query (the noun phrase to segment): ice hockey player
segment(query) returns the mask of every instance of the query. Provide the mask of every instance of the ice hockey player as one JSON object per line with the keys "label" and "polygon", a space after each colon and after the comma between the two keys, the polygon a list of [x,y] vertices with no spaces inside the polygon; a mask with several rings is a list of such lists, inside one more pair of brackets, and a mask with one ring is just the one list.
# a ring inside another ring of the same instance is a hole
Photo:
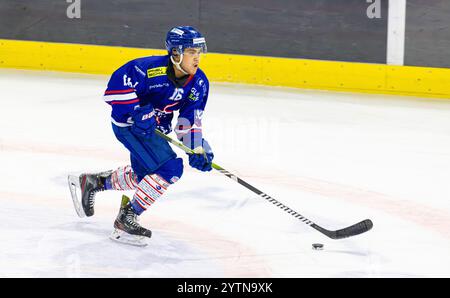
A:
{"label": "ice hockey player", "polygon": [[209,85],[207,77],[199,67],[201,54],[207,51],[205,38],[195,28],[188,26],[179,26],[171,29],[167,34],[165,42],[168,55],[139,58],[126,63],[112,74],[103,98],[112,108],[111,120],[114,134],[130,153],[130,165],[121,167],[116,170],[93,174],[80,175],[81,201],[85,216],[94,215],[94,202],[96,192],[106,190],[135,190],[133,199],[123,196],[119,213],[114,223],[114,230],[112,237],[121,242],[132,242],[136,236],[151,237],[151,231],[138,224],[138,217],[162,196],[167,189],[181,178],[183,171],[183,162],[171,148],[167,141],[155,134],[155,128],[168,135],[172,130],[172,121],[175,111],[180,111],[174,131],[179,140],[197,153],[189,155],[189,165],[201,171],[210,171],[214,155],[207,141],[203,138],[201,120],[208,99]]}

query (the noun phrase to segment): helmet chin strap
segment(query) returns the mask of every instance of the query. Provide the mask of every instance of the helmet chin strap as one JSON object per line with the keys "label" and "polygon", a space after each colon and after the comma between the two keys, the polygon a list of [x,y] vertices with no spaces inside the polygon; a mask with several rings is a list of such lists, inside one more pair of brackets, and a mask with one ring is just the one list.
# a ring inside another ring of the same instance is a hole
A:
{"label": "helmet chin strap", "polygon": [[188,73],[184,70],[182,69],[181,64],[183,60],[183,54],[180,54],[180,61],[178,63],[174,61],[173,56],[174,55],[170,55],[171,62],[174,64],[177,69],[183,73],[183,74],[187,75],[190,73]]}

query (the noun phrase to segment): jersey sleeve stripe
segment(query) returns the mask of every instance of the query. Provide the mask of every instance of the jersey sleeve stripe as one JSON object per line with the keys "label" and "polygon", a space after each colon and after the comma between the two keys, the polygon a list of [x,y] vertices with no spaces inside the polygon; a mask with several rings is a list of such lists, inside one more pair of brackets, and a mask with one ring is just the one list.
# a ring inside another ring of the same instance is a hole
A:
{"label": "jersey sleeve stripe", "polygon": [[138,97],[137,99],[126,101],[114,101],[108,102],[112,105],[118,104],[121,105],[129,104],[138,103],[139,101]]}
{"label": "jersey sleeve stripe", "polygon": [[117,94],[121,94],[134,92],[136,90],[132,89],[127,89],[125,90],[109,90],[105,91],[104,95]]}
{"label": "jersey sleeve stripe", "polygon": [[104,101],[108,102],[113,101],[125,101],[135,99],[137,98],[137,96],[135,92],[131,92],[133,93],[124,94],[108,95],[104,95],[103,97]]}
{"label": "jersey sleeve stripe", "polygon": [[195,124],[192,126],[180,126],[176,128],[175,129],[175,133],[178,135],[184,135],[190,132],[193,133],[200,133],[202,132],[202,128]]}
{"label": "jersey sleeve stripe", "polygon": [[175,133],[178,135],[183,135],[187,134],[190,130],[190,128],[186,129],[175,128]]}

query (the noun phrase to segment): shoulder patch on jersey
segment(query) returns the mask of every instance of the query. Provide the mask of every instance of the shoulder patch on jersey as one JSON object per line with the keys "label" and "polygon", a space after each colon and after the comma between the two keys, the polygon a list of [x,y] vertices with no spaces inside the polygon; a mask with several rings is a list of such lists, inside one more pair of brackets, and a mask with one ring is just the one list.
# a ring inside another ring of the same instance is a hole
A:
{"label": "shoulder patch on jersey", "polygon": [[167,67],[155,67],[157,68],[152,68],[147,70],[147,77],[150,78],[159,76],[166,75],[166,71]]}
{"label": "shoulder patch on jersey", "polygon": [[207,92],[207,84],[206,84],[204,79],[202,78],[198,78],[196,82],[196,84],[198,87],[198,89],[202,90],[204,94]]}

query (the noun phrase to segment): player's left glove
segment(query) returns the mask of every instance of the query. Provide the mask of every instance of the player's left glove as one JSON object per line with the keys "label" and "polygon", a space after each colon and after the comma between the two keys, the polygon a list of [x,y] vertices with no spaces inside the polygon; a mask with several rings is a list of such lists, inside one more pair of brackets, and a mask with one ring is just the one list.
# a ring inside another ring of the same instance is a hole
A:
{"label": "player's left glove", "polygon": [[214,157],[214,155],[210,146],[207,141],[204,138],[202,141],[202,146],[200,146],[194,149],[195,153],[193,154],[189,154],[189,163],[192,167],[197,169],[201,171],[211,171],[212,169],[212,161]]}
{"label": "player's left glove", "polygon": [[154,133],[157,124],[156,122],[155,113],[153,108],[151,104],[141,107],[140,107],[133,111],[132,116],[134,123],[131,127],[132,132],[143,137],[148,138],[152,137]]}

